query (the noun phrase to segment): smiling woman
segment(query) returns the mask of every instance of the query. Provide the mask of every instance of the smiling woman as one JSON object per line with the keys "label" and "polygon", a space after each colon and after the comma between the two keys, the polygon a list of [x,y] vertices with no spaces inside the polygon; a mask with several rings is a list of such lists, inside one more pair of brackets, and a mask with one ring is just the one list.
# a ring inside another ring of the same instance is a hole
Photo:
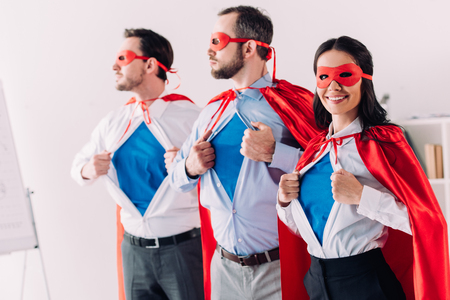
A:
{"label": "smiling woman", "polygon": [[[328,131],[312,139],[298,163],[294,174],[284,174],[280,180],[277,206],[279,218],[307,243],[311,261],[304,283],[310,299],[413,299],[449,299],[448,239],[446,223],[428,180],[399,128],[390,123],[383,108],[377,103],[372,81],[373,67],[371,54],[363,44],[352,38],[343,36],[337,39],[328,40],[317,49],[314,62],[317,84],[314,105],[316,124],[321,128],[328,128]],[[305,266],[299,264],[298,269],[305,270]]]}

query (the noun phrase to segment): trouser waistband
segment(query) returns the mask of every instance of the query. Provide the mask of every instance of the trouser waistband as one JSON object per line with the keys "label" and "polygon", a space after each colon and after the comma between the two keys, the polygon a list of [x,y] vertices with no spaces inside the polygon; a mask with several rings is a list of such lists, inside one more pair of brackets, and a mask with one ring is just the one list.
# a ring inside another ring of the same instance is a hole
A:
{"label": "trouser waistband", "polygon": [[380,248],[377,248],[361,254],[348,257],[328,259],[323,259],[311,256],[311,263],[310,270],[312,273],[321,274],[325,277],[336,276],[348,276],[366,272],[386,264],[384,257]]}
{"label": "trouser waistband", "polygon": [[234,262],[241,264],[241,266],[246,266],[259,265],[268,262],[274,261],[279,259],[279,249],[278,247],[274,249],[259,253],[249,255],[245,256],[240,256],[230,253],[224,249],[218,244],[216,246],[216,250],[221,256],[226,258]]}
{"label": "trouser waistband", "polygon": [[175,244],[175,245],[180,243],[200,236],[200,228],[195,228],[183,233],[167,237],[157,238],[143,238],[134,236],[126,232],[124,234],[124,240],[133,245],[146,248],[158,248],[161,246],[171,245]]}

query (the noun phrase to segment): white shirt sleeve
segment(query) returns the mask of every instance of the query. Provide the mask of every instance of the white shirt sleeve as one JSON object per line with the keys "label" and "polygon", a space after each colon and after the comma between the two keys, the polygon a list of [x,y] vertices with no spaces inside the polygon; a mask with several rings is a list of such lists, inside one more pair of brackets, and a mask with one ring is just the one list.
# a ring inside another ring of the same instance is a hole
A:
{"label": "white shirt sleeve", "polygon": [[280,206],[277,201],[276,207],[278,215],[278,216],[283,223],[295,234],[300,236],[300,234],[297,226],[294,220],[294,218],[292,214],[291,205],[289,205],[285,207]]}
{"label": "white shirt sleeve", "polygon": [[81,171],[85,164],[89,162],[92,156],[101,152],[106,149],[103,137],[106,126],[105,125],[106,121],[104,118],[97,126],[94,130],[91,135],[90,141],[86,144],[83,147],[75,156],[74,160],[72,164],[71,173],[72,178],[80,185],[83,186],[91,184],[97,180],[95,178],[94,180],[84,179],[81,175]]}
{"label": "white shirt sleeve", "polygon": [[396,200],[391,194],[382,192],[368,186],[364,186],[359,206],[357,209],[358,213],[372,220],[375,220],[386,226],[399,230],[411,235],[412,235],[409,217],[406,206],[401,202]]}

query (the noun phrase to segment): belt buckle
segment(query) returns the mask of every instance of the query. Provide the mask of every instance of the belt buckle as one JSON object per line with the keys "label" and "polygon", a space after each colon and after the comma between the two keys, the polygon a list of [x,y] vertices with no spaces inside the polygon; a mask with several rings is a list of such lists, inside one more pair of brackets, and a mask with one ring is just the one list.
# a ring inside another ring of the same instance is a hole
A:
{"label": "belt buckle", "polygon": [[153,240],[155,243],[155,245],[151,246],[145,246],[145,248],[159,248],[159,240],[158,238],[154,238]]}
{"label": "belt buckle", "polygon": [[239,260],[241,266],[247,266],[244,261],[245,257],[238,256]]}

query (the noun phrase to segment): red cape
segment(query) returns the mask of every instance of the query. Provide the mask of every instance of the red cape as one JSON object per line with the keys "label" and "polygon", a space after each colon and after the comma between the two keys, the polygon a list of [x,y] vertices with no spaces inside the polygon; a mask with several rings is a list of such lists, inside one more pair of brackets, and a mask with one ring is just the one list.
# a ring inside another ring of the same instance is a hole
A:
{"label": "red cape", "polygon": [[[152,99],[154,100],[161,99],[167,102],[168,101],[178,101],[182,100],[192,102],[190,103],[194,103],[192,100],[185,96],[180,94],[176,94],[172,93],[173,94],[169,94],[160,98]],[[131,104],[136,102],[136,100],[133,96],[126,104],[127,105]]]}
{"label": "red cape", "polygon": [[[368,170],[379,182],[396,196],[407,207],[410,218],[412,236],[397,230],[389,228],[389,237],[385,246],[382,250],[386,260],[401,283],[408,299],[450,299],[450,286],[449,257],[447,225],[438,202],[427,178],[401,131],[397,126],[388,125],[373,127],[366,131],[365,136],[357,135],[355,141],[359,154]],[[312,161],[321,143],[326,140],[326,132],[312,139],[296,168],[301,169]],[[306,297],[297,299],[310,299]],[[306,266],[298,266],[304,269]]]}
{"label": "red cape", "polygon": [[[298,86],[293,85],[285,80],[273,80],[277,87],[267,87],[259,89],[262,94],[271,107],[280,117],[284,123],[302,147],[305,148],[311,138],[315,137],[320,131],[316,128],[312,106],[313,94],[308,90]],[[299,284],[299,280],[302,282],[304,274],[309,266],[310,259],[306,251],[306,245],[301,238],[291,233],[287,227],[278,219],[278,226],[280,250],[281,278],[282,296],[283,300],[299,299],[299,297],[303,295],[307,296],[305,288]],[[210,211],[202,206],[199,198],[203,252],[205,299],[209,300],[211,296],[210,264],[215,250],[216,245],[211,224]],[[212,99],[208,104],[225,99],[230,97],[234,100],[235,95],[235,91],[229,90]],[[305,255],[299,255],[298,249],[305,249],[306,258],[302,262],[306,261],[308,267],[304,270],[297,268],[302,264],[300,260]],[[198,186],[200,196],[200,180]]]}
{"label": "red cape", "polygon": [[[119,300],[126,300],[125,295],[123,275],[122,260],[121,247],[122,239],[123,241],[124,229],[120,218],[120,214],[121,206],[117,205],[117,259],[118,281],[119,296]],[[182,100],[187,101],[195,103],[187,97],[183,95],[177,94],[169,94],[160,98],[165,101],[177,101]],[[133,96],[126,104],[127,105],[131,104],[136,102],[136,100]]]}

